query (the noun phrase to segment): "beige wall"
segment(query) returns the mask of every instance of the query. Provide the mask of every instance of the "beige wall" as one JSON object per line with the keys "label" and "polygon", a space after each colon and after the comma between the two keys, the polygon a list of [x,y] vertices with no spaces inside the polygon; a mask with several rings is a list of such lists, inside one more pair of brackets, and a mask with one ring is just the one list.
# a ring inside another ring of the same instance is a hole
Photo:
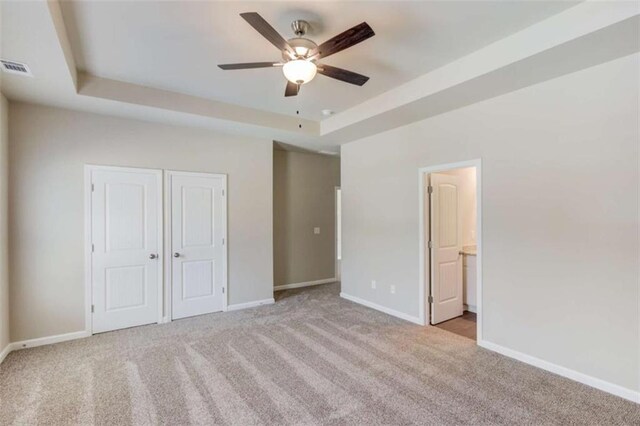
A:
{"label": "beige wall", "polygon": [[[639,58],[636,54],[413,124],[342,146],[343,246],[342,292],[417,317],[419,310],[419,261],[418,168],[473,159],[482,158],[483,280],[484,340],[633,390],[639,390],[640,353],[638,209],[639,179]],[[370,281],[376,279],[378,290],[371,290]],[[396,294],[390,294],[389,285],[396,285]]]}
{"label": "beige wall", "polygon": [[229,303],[234,304],[271,298],[273,289],[272,214],[272,143],[268,140],[260,140],[224,135],[204,130],[175,127],[39,106],[12,103],[9,117],[10,171],[11,339],[15,341],[77,331],[84,329],[83,164],[97,164],[222,173],[228,173]]}
{"label": "beige wall", "polygon": [[[8,102],[1,92],[2,84],[2,72],[0,72],[0,354],[6,347],[10,340],[9,315],[9,292],[8,259]],[[2,3],[0,0],[0,23],[2,15]],[[0,51],[2,44],[0,39]]]}
{"label": "beige wall", "polygon": [[0,353],[6,347],[10,340],[9,315],[9,287],[8,234],[8,145],[8,103],[5,97],[0,94]]}
{"label": "beige wall", "polygon": [[[340,185],[340,158],[321,155],[279,150],[274,150],[274,179],[273,185],[274,201],[274,282],[275,286],[305,282],[335,277],[335,187]],[[320,235],[314,234],[314,227],[320,227]]]}

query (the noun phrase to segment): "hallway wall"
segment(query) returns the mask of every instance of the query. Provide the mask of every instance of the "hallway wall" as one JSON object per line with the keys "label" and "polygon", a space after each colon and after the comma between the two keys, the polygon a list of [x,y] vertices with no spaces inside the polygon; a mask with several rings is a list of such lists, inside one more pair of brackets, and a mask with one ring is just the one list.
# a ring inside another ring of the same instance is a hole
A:
{"label": "hallway wall", "polygon": [[[335,187],[340,186],[340,158],[324,155],[298,152],[275,149],[273,162],[274,222],[274,286],[280,286],[335,278]],[[320,227],[320,234],[313,234],[316,227]]]}

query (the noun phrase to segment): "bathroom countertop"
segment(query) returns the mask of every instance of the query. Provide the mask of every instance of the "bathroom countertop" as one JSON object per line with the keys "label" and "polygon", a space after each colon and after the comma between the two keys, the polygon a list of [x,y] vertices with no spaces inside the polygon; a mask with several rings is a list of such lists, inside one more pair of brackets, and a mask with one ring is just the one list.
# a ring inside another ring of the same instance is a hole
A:
{"label": "bathroom countertop", "polygon": [[472,245],[468,246],[463,246],[462,251],[461,251],[463,255],[472,256],[476,256],[477,254],[477,246],[475,245]]}

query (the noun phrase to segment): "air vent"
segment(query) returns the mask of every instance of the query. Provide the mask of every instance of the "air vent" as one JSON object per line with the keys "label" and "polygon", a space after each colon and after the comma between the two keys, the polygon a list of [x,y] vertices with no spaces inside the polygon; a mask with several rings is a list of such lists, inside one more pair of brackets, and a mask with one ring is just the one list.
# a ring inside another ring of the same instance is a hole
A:
{"label": "air vent", "polygon": [[32,77],[31,72],[26,64],[1,59],[0,62],[2,66],[2,70],[5,72],[15,74]]}

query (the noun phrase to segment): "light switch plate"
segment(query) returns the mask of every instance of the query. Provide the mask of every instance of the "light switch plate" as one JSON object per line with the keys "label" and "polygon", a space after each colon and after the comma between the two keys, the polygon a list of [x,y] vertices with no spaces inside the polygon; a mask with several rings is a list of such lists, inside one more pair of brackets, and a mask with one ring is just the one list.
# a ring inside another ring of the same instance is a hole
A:
{"label": "light switch plate", "polygon": [[319,227],[315,227],[314,230],[314,234],[320,234],[320,229]]}
{"label": "light switch plate", "polygon": [[396,290],[396,289],[395,285],[391,285],[390,288],[390,292],[391,294],[395,294]]}

